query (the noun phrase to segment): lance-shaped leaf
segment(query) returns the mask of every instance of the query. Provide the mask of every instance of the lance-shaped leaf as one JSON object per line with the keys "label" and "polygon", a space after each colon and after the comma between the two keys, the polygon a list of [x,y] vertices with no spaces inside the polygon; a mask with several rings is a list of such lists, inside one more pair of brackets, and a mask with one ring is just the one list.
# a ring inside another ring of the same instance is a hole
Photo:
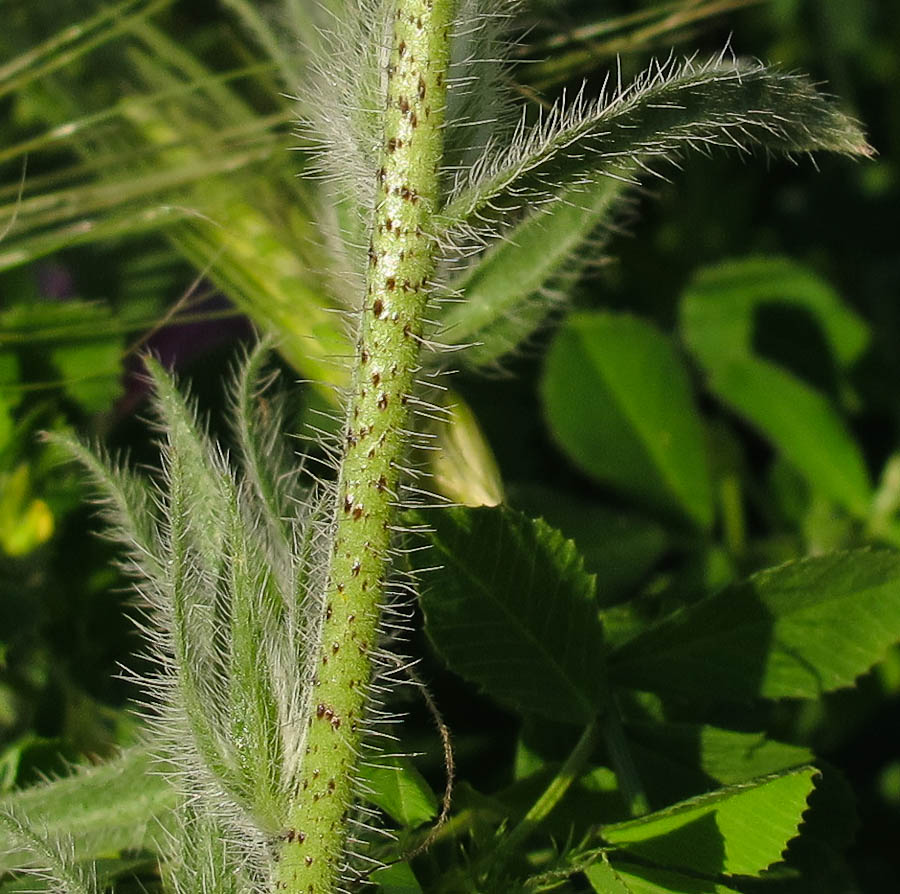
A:
{"label": "lance-shaped leaf", "polygon": [[0,833],[7,837],[20,849],[25,861],[17,870],[30,876],[38,881],[37,890],[45,890],[53,894],[97,894],[98,888],[92,867],[84,867],[76,862],[66,839],[46,837],[32,822],[13,812],[0,810]]}
{"label": "lance-shaped leaf", "polygon": [[489,248],[475,263],[449,284],[448,292],[463,296],[464,300],[449,305],[440,320],[442,340],[454,345],[471,345],[462,354],[464,361],[475,368],[496,365],[505,355],[513,351],[534,332],[565,294],[565,286],[581,272],[586,261],[578,255],[586,240],[611,219],[627,185],[625,181],[607,178],[585,189],[571,190],[553,205],[535,210],[521,221],[506,237]]}
{"label": "lance-shaped leaf", "polygon": [[610,677],[616,684],[690,699],[745,700],[760,696],[768,698],[818,698],[822,693],[847,686],[883,658],[890,645],[900,640],[900,554],[888,551],[859,550],[802,560],[764,571],[674,614],[624,644],[609,657]]}
{"label": "lance-shaped leaf", "polygon": [[617,90],[611,99],[605,89],[597,101],[588,101],[581,93],[571,104],[558,103],[537,126],[529,127],[523,120],[509,149],[488,157],[454,191],[438,218],[444,229],[477,224],[501,211],[554,197],[562,184],[576,184],[605,176],[622,177],[630,164],[648,165],[690,149],[706,151],[714,147],[783,152],[833,151],[851,155],[872,154],[857,124],[801,76],[778,72],[755,62],[718,57],[700,66],[690,61],[655,65],[624,90]]}
{"label": "lance-shaped leaf", "polygon": [[[176,790],[159,771],[146,747],[135,747],[124,752],[119,758],[103,765],[81,768],[71,775],[16,792],[0,800],[0,811],[26,817],[43,834],[52,838],[64,833],[68,836],[72,853],[77,860],[92,859],[126,850],[156,849],[165,836],[160,820],[177,804]],[[22,864],[27,857],[27,850],[9,827],[0,826],[0,872],[8,871]]]}
{"label": "lance-shaped leaf", "polygon": [[600,710],[605,686],[601,624],[598,618],[593,577],[586,573],[575,545],[541,520],[533,520],[510,509],[498,508],[444,510],[430,515],[432,549],[415,553],[421,567],[440,565],[424,578],[423,606],[428,637],[451,668],[501,702],[522,713],[535,713],[560,721],[584,725]]}
{"label": "lance-shaped leaf", "polygon": [[98,503],[102,517],[110,525],[107,536],[125,546],[132,557],[127,569],[139,580],[156,580],[161,573],[162,567],[156,516],[151,493],[146,482],[126,469],[122,463],[108,456],[98,447],[89,447],[68,433],[55,432],[44,434],[45,440],[56,447],[68,458],[76,461],[88,472],[91,482],[99,493]]}
{"label": "lance-shaped leaf", "polygon": [[637,819],[601,828],[601,836],[608,844],[618,846],[626,854],[667,869],[683,869],[712,876],[721,874],[756,876],[781,859],[787,845],[797,834],[818,771],[811,767],[804,767],[790,772],[744,784],[729,787],[679,803],[663,810]]}

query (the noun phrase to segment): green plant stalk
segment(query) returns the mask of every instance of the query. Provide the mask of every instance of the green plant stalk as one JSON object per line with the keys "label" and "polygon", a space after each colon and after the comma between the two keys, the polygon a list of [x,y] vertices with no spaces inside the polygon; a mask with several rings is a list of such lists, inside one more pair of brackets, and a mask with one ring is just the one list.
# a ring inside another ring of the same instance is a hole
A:
{"label": "green plant stalk", "polygon": [[500,873],[510,859],[547,817],[565,795],[571,786],[584,773],[600,737],[600,720],[594,719],[586,726],[573,749],[547,787],[521,820],[504,839],[492,858],[491,871],[496,874]]}
{"label": "green plant stalk", "polygon": [[311,690],[306,753],[300,784],[278,855],[277,888],[290,894],[330,894],[339,883],[344,853],[372,669],[371,654],[378,638],[379,606],[383,600],[393,518],[398,500],[398,470],[407,445],[408,397],[413,389],[425,306],[436,259],[431,223],[438,199],[453,0],[397,0],[393,17],[382,147],[363,303],[333,523],[333,535],[317,663]]}

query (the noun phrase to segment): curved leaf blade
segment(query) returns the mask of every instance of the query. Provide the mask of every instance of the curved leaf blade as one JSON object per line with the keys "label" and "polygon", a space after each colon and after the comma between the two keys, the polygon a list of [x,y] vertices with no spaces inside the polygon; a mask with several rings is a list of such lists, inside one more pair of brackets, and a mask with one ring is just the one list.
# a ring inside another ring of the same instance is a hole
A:
{"label": "curved leaf blade", "polygon": [[797,834],[818,771],[812,767],[804,767],[797,770],[760,780],[723,789],[682,802],[664,810],[627,822],[604,827],[601,834],[609,844],[620,846],[626,853],[670,869],[684,869],[714,876],[720,874],[756,876],[781,859],[787,845]]}
{"label": "curved leaf blade", "polygon": [[616,685],[696,700],[698,693],[713,701],[742,701],[757,698],[817,698],[825,692],[848,686],[885,656],[889,647],[900,639],[900,553],[864,549],[802,560],[764,571],[672,615],[625,643],[609,657],[610,677]]}
{"label": "curved leaf blade", "polygon": [[601,627],[595,602],[594,578],[586,573],[575,545],[541,520],[533,520],[506,508],[444,510],[430,515],[432,550],[416,552],[420,566],[440,564],[440,568],[429,572],[422,597],[426,631],[434,647],[452,669],[513,710],[574,724],[586,724],[600,710],[605,684]]}
{"label": "curved leaf blade", "polygon": [[668,338],[641,319],[602,312],[573,314],[558,332],[547,357],[541,393],[551,431],[568,456],[592,477],[663,513],[685,516],[701,528],[709,527],[713,519],[713,499],[703,434],[686,370]]}
{"label": "curved leaf blade", "polygon": [[720,883],[684,875],[674,872],[629,863],[625,861],[617,860],[613,863],[605,860],[593,863],[583,871],[596,894],[729,894],[736,890]]}

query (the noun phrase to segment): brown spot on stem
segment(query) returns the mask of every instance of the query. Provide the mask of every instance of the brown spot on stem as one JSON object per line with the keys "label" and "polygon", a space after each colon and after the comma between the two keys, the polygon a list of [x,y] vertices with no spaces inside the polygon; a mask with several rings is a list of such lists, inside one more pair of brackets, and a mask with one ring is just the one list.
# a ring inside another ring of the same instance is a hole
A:
{"label": "brown spot on stem", "polygon": [[418,96],[419,100],[424,100],[427,90],[427,86],[424,77],[420,76],[418,83]]}
{"label": "brown spot on stem", "polygon": [[[390,291],[394,290],[396,286],[396,278],[392,276],[386,279],[385,284],[386,288]],[[380,312],[375,315],[380,317]]]}
{"label": "brown spot on stem", "polygon": [[384,308],[383,302],[381,298],[376,298],[372,306],[373,313],[376,318],[380,318],[383,312]]}
{"label": "brown spot on stem", "polygon": [[398,55],[402,57],[406,50],[406,45],[405,41],[401,40],[398,46]]}
{"label": "brown spot on stem", "polygon": [[383,411],[387,408],[388,404],[388,397],[386,393],[382,392],[379,397],[377,402],[377,406],[379,410]]}
{"label": "brown spot on stem", "polygon": [[380,383],[381,379],[380,373],[376,371],[372,373],[371,379],[373,386],[377,387]]}
{"label": "brown spot on stem", "polygon": [[363,510],[362,506],[358,505],[353,509],[352,516],[354,520],[359,520],[363,514]]}

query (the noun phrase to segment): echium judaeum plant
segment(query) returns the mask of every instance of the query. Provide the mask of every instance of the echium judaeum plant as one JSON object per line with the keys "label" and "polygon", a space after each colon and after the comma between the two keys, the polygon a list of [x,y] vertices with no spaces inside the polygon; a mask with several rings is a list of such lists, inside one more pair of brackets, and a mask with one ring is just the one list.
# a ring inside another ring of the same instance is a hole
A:
{"label": "echium judaeum plant", "polygon": [[[606,85],[595,99],[582,92],[533,118],[517,112],[503,85],[501,58],[510,8],[499,0],[370,0],[324,34],[316,76],[299,90],[303,117],[321,140],[320,165],[336,188],[342,262],[359,291],[350,322],[356,337],[341,440],[328,446],[336,474],[319,482],[282,443],[277,399],[258,407],[266,347],[253,349],[232,383],[235,456],[218,448],[167,372],[148,359],[162,451],[162,476],[153,484],[71,441],[68,445],[97,481],[112,534],[127,546],[127,562],[145,611],[144,627],[158,669],[148,685],[154,736],[165,770],[182,796],[163,881],[174,892],[279,891],[289,894],[328,894],[364,883],[371,870],[370,826],[378,819],[362,805],[361,766],[377,757],[373,736],[384,719],[383,688],[403,667],[383,646],[415,583],[403,574],[399,538],[415,533],[406,512],[426,490],[409,458],[422,417],[441,412],[428,396],[444,345],[475,352],[484,309],[468,294],[469,270],[507,244],[553,230],[553,219],[566,214],[580,239],[540,245],[556,267],[577,268],[578,243],[603,227],[630,186],[691,150],[801,154],[821,150],[864,156],[870,151],[857,126],[803,78],[729,56],[656,64],[630,86]],[[558,289],[525,296],[510,292],[501,316],[512,347],[542,315],[535,302],[556,300]],[[71,874],[61,881],[71,890],[88,883]]]}

